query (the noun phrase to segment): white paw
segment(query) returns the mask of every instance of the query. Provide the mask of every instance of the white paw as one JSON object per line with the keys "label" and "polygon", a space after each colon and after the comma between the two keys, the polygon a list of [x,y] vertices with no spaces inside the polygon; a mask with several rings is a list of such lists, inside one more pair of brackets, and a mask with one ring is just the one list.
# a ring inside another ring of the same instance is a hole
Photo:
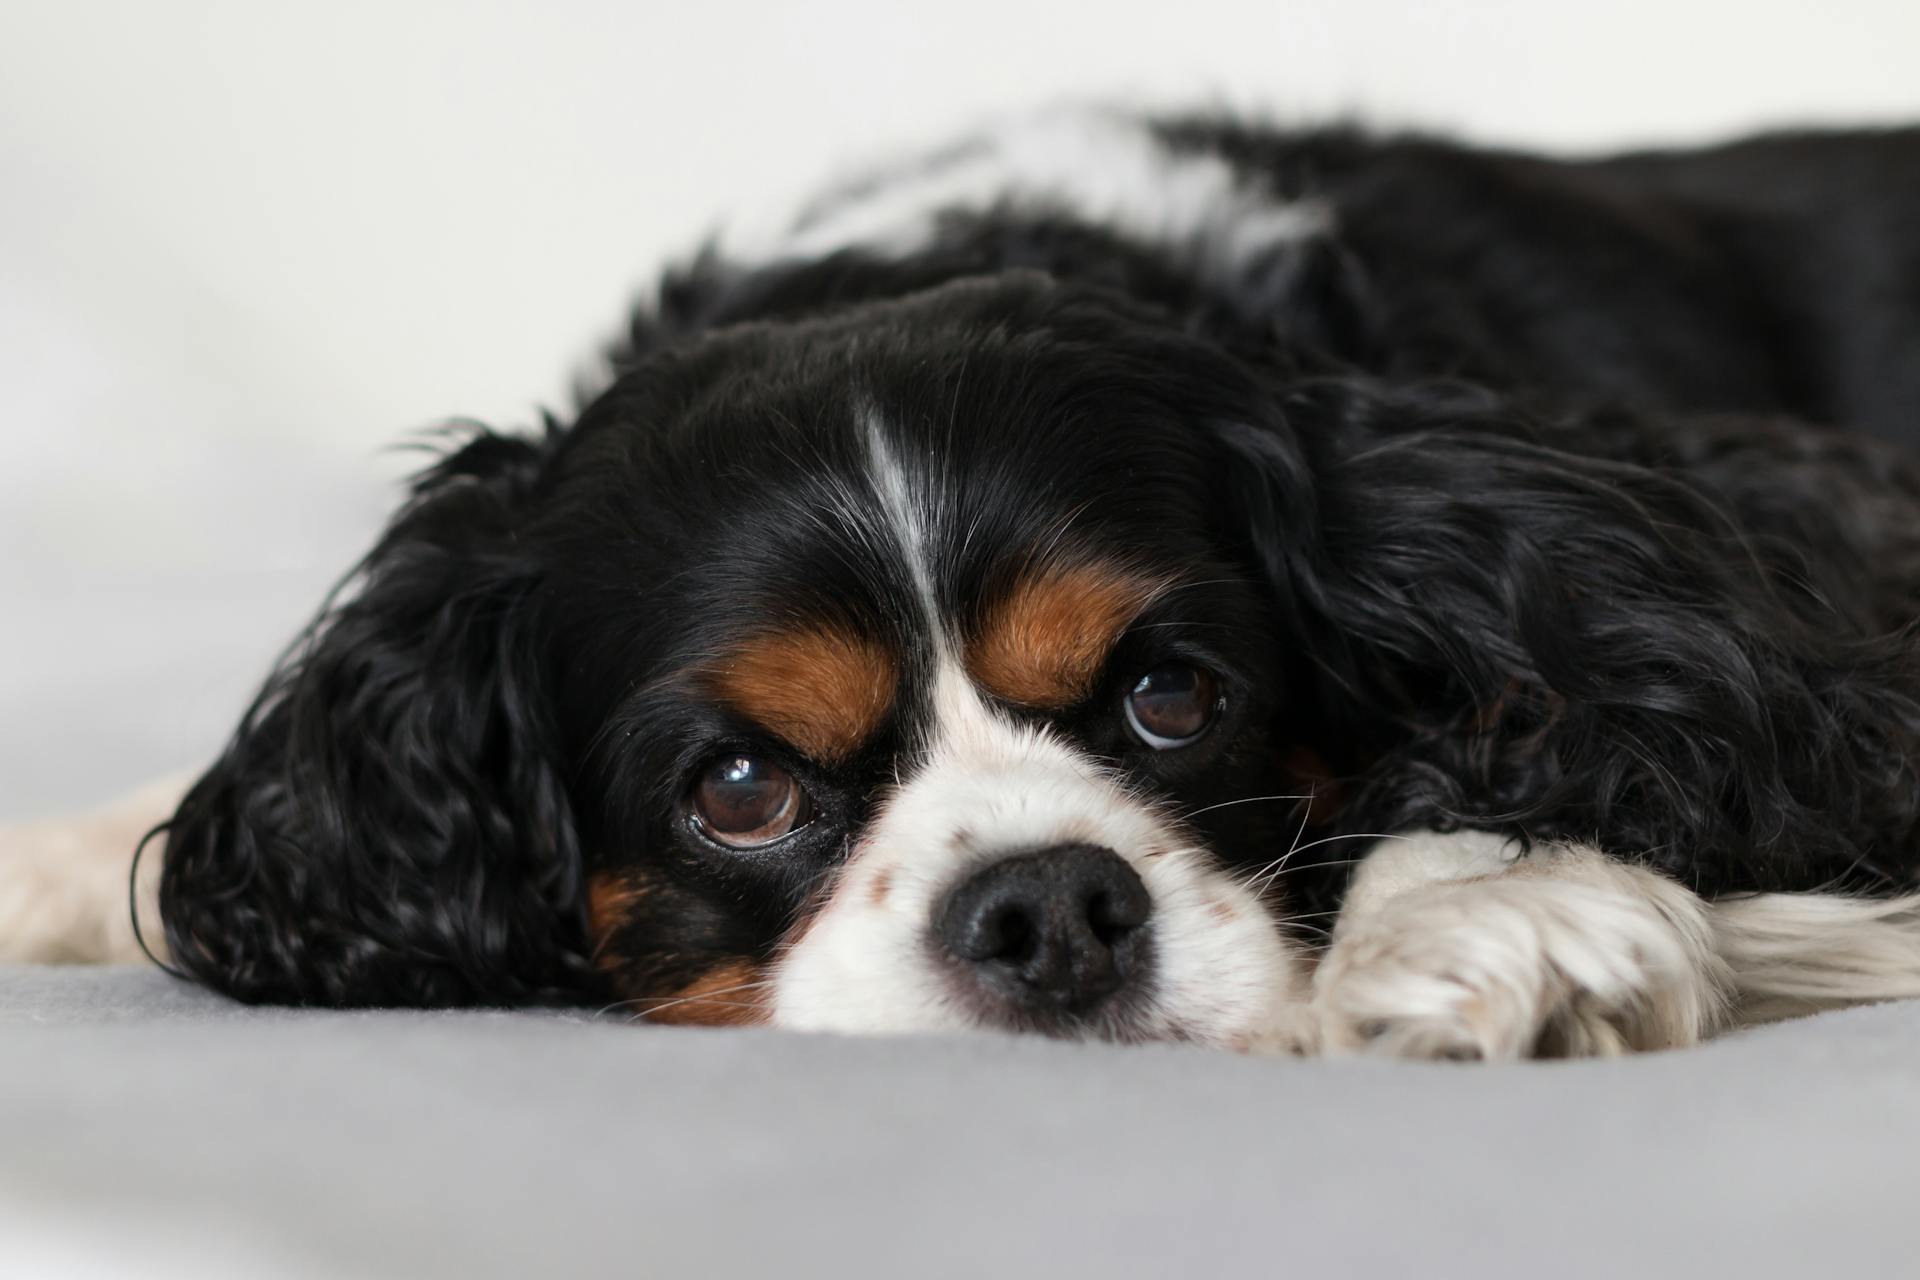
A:
{"label": "white paw", "polygon": [[[148,829],[170,816],[185,787],[185,779],[170,779],[135,791],[100,813],[0,828],[0,962],[55,963],[139,963],[144,957],[135,940],[129,912],[129,877],[134,849]],[[157,954],[165,949],[156,903],[162,844],[156,839],[141,864],[139,901],[146,940]]]}
{"label": "white paw", "polygon": [[1391,898],[1341,926],[1315,977],[1314,1006],[1322,1050],[1420,1058],[1489,1059],[1598,1056],[1695,1043],[1722,1017],[1729,984],[1725,965],[1717,956],[1706,903],[1676,883],[1647,870],[1618,864],[1588,850],[1545,851],[1492,876],[1426,885]]}

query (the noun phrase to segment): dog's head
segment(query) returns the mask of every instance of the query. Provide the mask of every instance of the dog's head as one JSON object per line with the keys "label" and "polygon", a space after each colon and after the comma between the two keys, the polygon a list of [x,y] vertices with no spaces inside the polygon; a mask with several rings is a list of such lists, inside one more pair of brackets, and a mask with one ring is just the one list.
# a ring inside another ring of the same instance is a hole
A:
{"label": "dog's head", "polygon": [[1289,724],[1287,621],[1244,519],[1245,431],[1283,461],[1293,449],[1258,381],[1208,345],[1112,300],[1017,273],[793,323],[740,327],[643,363],[617,380],[570,428],[539,443],[484,435],[432,470],[340,602],[277,674],[225,757],[183,805],[167,856],[165,906],[174,953],[196,973],[244,996],[350,1002],[484,1000],[603,990],[658,1019],[880,1030],[997,1026],[1112,1037],[1246,1041],[1299,992],[1273,871],[1296,837],[1302,807],[1276,797],[1312,771]]}
{"label": "dog's head", "polygon": [[1019,278],[963,285],[809,324],[738,332],[638,371],[589,413],[548,469],[546,498],[524,534],[544,560],[543,600],[563,742],[588,853],[587,922],[594,965],[657,1019],[772,1019],[798,1027],[892,1030],[993,1025],[1127,1037],[1244,1040],[1296,994],[1293,961],[1255,874],[1287,853],[1296,807],[1232,803],[1272,792],[1286,765],[1284,653],[1271,603],[1225,510],[1226,447],[1216,428],[1263,411],[1253,381],[1211,350],[1094,299]]}

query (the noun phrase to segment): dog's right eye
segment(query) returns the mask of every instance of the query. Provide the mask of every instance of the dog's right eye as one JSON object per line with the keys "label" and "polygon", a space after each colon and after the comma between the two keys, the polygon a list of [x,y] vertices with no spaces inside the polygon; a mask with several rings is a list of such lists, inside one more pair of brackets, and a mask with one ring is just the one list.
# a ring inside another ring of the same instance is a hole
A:
{"label": "dog's right eye", "polygon": [[730,847],[749,848],[772,843],[805,826],[812,818],[812,806],[806,793],[790,773],[767,760],[745,754],[723,756],[707,764],[696,779],[687,800],[691,820],[708,838]]}

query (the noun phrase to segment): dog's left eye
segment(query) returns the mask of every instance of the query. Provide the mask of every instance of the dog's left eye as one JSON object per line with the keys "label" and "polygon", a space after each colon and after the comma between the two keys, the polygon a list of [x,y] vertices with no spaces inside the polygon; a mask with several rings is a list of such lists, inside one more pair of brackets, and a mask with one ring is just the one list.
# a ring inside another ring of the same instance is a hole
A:
{"label": "dog's left eye", "polygon": [[773,843],[809,823],[813,813],[807,794],[789,772],[766,760],[748,755],[728,755],[710,762],[696,778],[687,802],[692,819],[709,838],[735,848],[748,848]]}
{"label": "dog's left eye", "polygon": [[1166,663],[1143,675],[1125,697],[1124,710],[1128,725],[1143,742],[1159,751],[1183,746],[1199,738],[1212,725],[1222,705],[1217,678],[1206,669],[1187,663]]}

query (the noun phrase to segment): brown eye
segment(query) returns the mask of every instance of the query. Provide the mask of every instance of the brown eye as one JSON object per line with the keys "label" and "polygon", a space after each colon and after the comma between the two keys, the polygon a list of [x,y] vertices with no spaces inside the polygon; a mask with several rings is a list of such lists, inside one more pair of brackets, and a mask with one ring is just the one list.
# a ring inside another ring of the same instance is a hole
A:
{"label": "brown eye", "polygon": [[689,797],[689,810],[702,831],[713,840],[733,847],[746,848],[771,843],[804,826],[812,816],[807,794],[789,773],[768,761],[747,755],[721,757],[708,764],[697,777]]}
{"label": "brown eye", "polygon": [[1168,663],[1146,673],[1126,696],[1124,707],[1128,725],[1143,742],[1157,750],[1183,746],[1200,737],[1211,725],[1221,705],[1217,678],[1205,669],[1185,663]]}

